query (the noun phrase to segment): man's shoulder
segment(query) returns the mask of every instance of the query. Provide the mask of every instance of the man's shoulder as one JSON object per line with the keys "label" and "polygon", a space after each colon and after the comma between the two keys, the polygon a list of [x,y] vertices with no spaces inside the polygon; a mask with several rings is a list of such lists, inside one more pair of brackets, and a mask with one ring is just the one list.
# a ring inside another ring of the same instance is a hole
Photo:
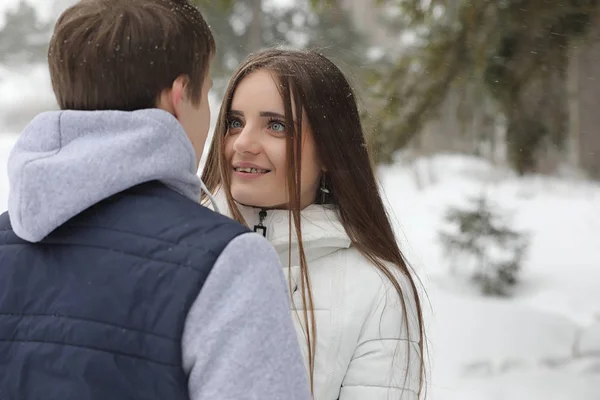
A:
{"label": "man's shoulder", "polygon": [[105,208],[106,212],[118,216],[113,222],[120,225],[138,226],[148,232],[164,233],[169,230],[182,231],[189,231],[188,234],[192,236],[196,233],[221,229],[229,229],[241,232],[245,232],[249,230],[238,222],[217,213],[160,183],[153,182],[140,185],[123,192],[106,201],[105,204],[99,203],[97,208]]}
{"label": "man's shoulder", "polygon": [[158,241],[170,243],[177,247],[185,247],[189,250],[198,249],[210,249],[218,253],[235,237],[250,230],[237,222],[217,213],[182,195],[160,183],[150,182],[126,190],[93,206],[65,224],[67,228],[75,229],[95,234],[89,236],[108,235],[114,237],[125,235],[142,242],[149,243]]}
{"label": "man's shoulder", "polygon": [[[152,249],[167,249],[169,253],[174,253],[187,257],[193,257],[210,254],[212,259],[217,257],[232,239],[251,230],[236,221],[215,212],[186,197],[158,182],[149,182],[125,190],[94,205],[68,221],[45,238],[42,243],[51,243],[112,249],[116,251],[146,254]],[[8,214],[0,215],[0,236],[3,242],[21,242],[12,231]]]}

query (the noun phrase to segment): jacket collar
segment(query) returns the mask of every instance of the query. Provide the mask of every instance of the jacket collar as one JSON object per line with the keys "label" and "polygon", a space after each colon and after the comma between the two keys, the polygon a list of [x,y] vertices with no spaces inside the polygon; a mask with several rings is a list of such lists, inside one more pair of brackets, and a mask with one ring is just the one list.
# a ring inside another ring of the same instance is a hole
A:
{"label": "jacket collar", "polygon": [[[336,209],[329,206],[313,204],[301,211],[301,225],[302,241],[307,262],[323,257],[340,249],[351,247],[351,242],[340,220]],[[277,251],[283,266],[288,266],[291,247],[291,266],[299,264],[298,239],[295,233],[295,229],[292,229],[291,242],[289,228],[292,221],[288,210],[276,209],[262,210],[258,208],[237,204],[240,211],[249,228],[253,229],[261,223],[265,230],[265,236]],[[215,195],[215,200],[221,213],[231,217],[227,204],[224,192],[220,189]],[[257,228],[260,234],[260,228]]]}

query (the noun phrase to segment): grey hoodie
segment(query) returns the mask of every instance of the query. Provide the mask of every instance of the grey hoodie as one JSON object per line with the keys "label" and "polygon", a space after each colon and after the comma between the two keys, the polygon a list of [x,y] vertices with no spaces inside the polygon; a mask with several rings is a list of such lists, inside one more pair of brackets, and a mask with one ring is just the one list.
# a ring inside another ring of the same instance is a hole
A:
{"label": "grey hoodie", "polygon": [[[111,111],[63,111],[42,113],[28,125],[12,150],[8,161],[9,185],[8,211],[14,231],[19,237],[30,242],[38,242],[71,218],[93,205],[128,188],[147,181],[158,180],[194,201],[199,201],[202,185],[197,175],[196,155],[188,138],[178,121],[170,114],[157,108],[131,112]],[[309,399],[307,379],[289,309],[288,294],[282,270],[275,251],[265,239],[253,232],[236,237],[224,249],[187,316],[182,339],[183,368],[189,377],[188,384],[191,399],[302,399]]]}

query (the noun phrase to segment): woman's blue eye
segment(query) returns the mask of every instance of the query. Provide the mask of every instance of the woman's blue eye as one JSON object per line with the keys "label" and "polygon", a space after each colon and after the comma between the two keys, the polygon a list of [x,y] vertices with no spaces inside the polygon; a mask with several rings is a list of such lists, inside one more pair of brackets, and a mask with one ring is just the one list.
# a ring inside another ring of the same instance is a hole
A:
{"label": "woman's blue eye", "polygon": [[270,129],[277,132],[284,132],[285,130],[285,125],[282,123],[278,121],[272,121],[270,124]]}
{"label": "woman's blue eye", "polygon": [[233,129],[242,128],[242,124],[241,121],[237,120],[238,119],[233,119],[228,122],[228,127]]}

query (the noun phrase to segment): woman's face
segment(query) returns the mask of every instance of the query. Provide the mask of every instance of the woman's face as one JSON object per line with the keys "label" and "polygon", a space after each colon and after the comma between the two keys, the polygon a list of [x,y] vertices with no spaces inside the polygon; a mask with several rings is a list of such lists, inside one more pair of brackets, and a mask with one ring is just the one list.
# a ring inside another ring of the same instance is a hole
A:
{"label": "woman's face", "polygon": [[[278,89],[279,83],[275,75],[264,69],[255,71],[244,78],[238,85],[234,93],[228,120],[228,130],[225,137],[225,157],[229,167],[232,197],[239,203],[252,206],[270,208],[285,208],[289,202],[287,186],[286,138],[289,134],[285,122],[283,101]],[[315,201],[322,170],[316,151],[313,135],[304,116],[303,121],[301,159],[301,208],[306,207]]]}

